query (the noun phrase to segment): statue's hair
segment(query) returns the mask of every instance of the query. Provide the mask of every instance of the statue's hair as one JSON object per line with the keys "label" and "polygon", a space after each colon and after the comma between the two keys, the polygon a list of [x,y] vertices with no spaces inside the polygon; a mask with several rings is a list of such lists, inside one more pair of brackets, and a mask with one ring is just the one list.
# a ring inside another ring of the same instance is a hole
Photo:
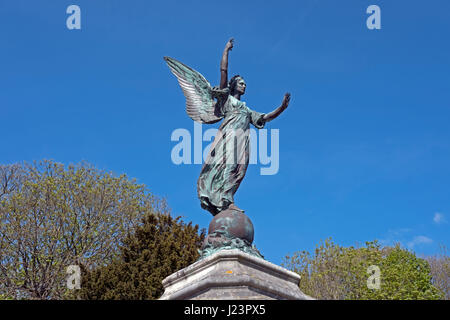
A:
{"label": "statue's hair", "polygon": [[234,92],[237,82],[238,77],[239,78],[243,78],[239,75],[234,75],[229,81],[228,87],[230,91],[229,90],[231,96],[232,95],[234,94]]}

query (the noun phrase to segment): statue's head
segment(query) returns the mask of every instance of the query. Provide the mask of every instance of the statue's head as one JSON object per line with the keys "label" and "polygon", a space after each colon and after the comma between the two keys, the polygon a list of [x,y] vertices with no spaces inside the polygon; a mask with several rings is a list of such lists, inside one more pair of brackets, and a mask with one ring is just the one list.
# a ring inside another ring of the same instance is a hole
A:
{"label": "statue's head", "polygon": [[230,79],[229,83],[230,95],[235,95],[233,94],[237,93],[241,95],[245,94],[246,86],[246,84],[243,78],[239,75],[235,75]]}

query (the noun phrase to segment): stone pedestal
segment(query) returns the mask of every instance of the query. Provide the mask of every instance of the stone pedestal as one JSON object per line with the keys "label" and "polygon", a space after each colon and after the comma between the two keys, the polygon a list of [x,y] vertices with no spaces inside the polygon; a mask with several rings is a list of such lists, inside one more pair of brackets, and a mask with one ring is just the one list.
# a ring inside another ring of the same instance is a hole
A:
{"label": "stone pedestal", "polygon": [[160,300],[221,300],[225,299],[232,300],[264,300],[268,299],[285,300],[308,300],[313,299],[301,292],[298,286],[300,279],[299,275],[267,261],[249,254],[237,249],[223,249],[171,275],[162,281],[165,291]]}

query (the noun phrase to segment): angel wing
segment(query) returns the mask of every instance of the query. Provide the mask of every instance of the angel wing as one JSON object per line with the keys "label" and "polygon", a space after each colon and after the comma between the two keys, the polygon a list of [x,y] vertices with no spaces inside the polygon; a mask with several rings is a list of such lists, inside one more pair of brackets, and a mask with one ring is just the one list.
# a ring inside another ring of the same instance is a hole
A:
{"label": "angel wing", "polygon": [[208,81],[199,73],[193,69],[174,59],[169,57],[164,57],[164,58],[172,73],[176,76],[186,98],[186,111],[191,119],[197,122],[211,124],[219,121],[224,117],[219,106],[221,104],[215,102],[214,97],[219,99],[226,93],[216,88],[212,88]]}

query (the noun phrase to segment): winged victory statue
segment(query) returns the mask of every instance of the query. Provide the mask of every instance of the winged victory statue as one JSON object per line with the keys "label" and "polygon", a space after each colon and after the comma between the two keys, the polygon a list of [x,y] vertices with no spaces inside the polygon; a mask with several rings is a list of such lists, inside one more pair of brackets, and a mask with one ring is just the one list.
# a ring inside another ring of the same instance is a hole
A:
{"label": "winged victory statue", "polygon": [[228,82],[228,56],[234,45],[234,41],[232,37],[226,44],[220,64],[220,85],[213,87],[199,72],[170,57],[163,57],[170,69],[177,78],[186,99],[186,112],[191,119],[201,124],[211,124],[222,121],[208,154],[197,182],[197,192],[202,208],[210,212],[214,217],[210,224],[208,235],[200,252],[203,257],[223,248],[237,248],[254,255],[262,257],[257,249],[251,245],[254,233],[252,223],[240,208],[234,203],[234,196],[244,177],[249,163],[249,151],[250,145],[249,132],[250,124],[259,129],[263,128],[267,122],[271,121],[277,117],[288,107],[290,100],[290,93],[285,94],[280,106],[269,113],[260,113],[249,108],[241,99],[246,90],[246,84],[242,76],[236,74]]}
{"label": "winged victory statue", "polygon": [[[249,161],[249,138],[248,131],[250,123],[258,129],[264,128],[265,123],[277,118],[288,106],[290,101],[290,94],[286,93],[280,107],[267,114],[254,111],[246,106],[245,102],[241,101],[241,97],[245,94],[246,84],[242,76],[236,74],[228,82],[228,56],[234,45],[234,40],[230,38],[224,49],[220,65],[221,78],[219,87],[211,87],[210,83],[197,71],[170,57],[164,57],[172,73],[176,76],[186,98],[186,112],[192,120],[205,124],[211,124],[223,120],[209,152],[208,157],[203,166],[197,184],[197,189],[202,208],[208,210],[213,216],[226,209],[242,210],[238,208],[234,202],[234,195],[246,173]],[[232,139],[236,139],[233,144]]]}

